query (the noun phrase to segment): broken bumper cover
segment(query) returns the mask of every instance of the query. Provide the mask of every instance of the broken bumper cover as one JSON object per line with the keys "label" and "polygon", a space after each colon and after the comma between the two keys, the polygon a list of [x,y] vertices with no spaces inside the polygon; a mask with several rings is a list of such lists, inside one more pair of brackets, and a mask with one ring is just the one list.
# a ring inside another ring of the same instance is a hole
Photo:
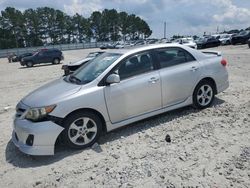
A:
{"label": "broken bumper cover", "polygon": [[54,155],[54,153],[55,143],[57,138],[64,128],[56,124],[51,121],[37,122],[32,122],[28,120],[24,119],[15,119],[14,122],[13,128],[12,139],[13,143],[24,153],[31,155]]}

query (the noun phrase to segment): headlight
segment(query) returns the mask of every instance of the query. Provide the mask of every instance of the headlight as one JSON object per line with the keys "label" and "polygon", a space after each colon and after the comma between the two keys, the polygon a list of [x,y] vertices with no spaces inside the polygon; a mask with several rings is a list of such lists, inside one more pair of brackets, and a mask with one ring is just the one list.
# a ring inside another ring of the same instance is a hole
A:
{"label": "headlight", "polygon": [[46,118],[46,115],[52,112],[56,106],[57,105],[50,105],[52,106],[48,106],[39,108],[30,108],[27,113],[26,112],[25,118],[29,120],[36,121],[43,119],[45,116]]}

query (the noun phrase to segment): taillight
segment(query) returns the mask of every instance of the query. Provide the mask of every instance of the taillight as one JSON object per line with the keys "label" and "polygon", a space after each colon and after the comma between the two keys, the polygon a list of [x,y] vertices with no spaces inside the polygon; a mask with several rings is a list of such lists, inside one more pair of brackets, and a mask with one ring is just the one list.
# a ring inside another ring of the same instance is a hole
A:
{"label": "taillight", "polygon": [[221,65],[226,66],[227,66],[227,61],[224,59],[221,60]]}

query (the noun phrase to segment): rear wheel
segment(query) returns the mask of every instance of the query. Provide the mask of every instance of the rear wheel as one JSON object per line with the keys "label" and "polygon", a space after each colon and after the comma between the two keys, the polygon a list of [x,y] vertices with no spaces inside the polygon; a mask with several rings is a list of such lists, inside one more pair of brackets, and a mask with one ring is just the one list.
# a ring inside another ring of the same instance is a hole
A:
{"label": "rear wheel", "polygon": [[100,135],[102,128],[102,123],[99,117],[93,113],[87,112],[77,112],[67,117],[67,118],[64,123],[65,131],[64,129],[63,135],[63,139],[68,146],[72,148],[81,149],[83,149],[92,145],[97,141],[100,136]]}
{"label": "rear wheel", "polygon": [[33,67],[33,62],[30,61],[26,63],[26,66],[29,67]]}
{"label": "rear wheel", "polygon": [[55,64],[59,64],[60,62],[61,61],[57,58],[53,59],[53,62],[51,63]]}
{"label": "rear wheel", "polygon": [[193,94],[193,104],[196,108],[201,109],[203,109],[209,107],[212,103],[214,99],[215,91],[215,87],[213,83],[209,81],[205,80],[203,81],[201,81],[196,87]]}

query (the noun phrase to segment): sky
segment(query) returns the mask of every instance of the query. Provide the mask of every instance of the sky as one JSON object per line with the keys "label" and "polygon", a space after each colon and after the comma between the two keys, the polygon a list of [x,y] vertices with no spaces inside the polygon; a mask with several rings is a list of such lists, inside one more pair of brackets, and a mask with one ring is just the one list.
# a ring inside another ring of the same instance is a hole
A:
{"label": "sky", "polygon": [[201,35],[205,32],[208,34],[217,32],[217,30],[221,31],[233,29],[244,29],[250,26],[250,0],[39,0],[0,0],[0,10],[3,10],[9,6],[13,7],[22,11],[28,8],[34,8],[46,6],[61,10],[70,15],[74,15],[76,12],[87,18],[94,11],[100,11],[104,9],[110,9],[114,8],[118,11],[124,11],[139,16],[148,23],[153,32],[151,37],[162,38],[164,35],[164,22],[166,22],[166,28],[167,38],[175,34],[184,35]]}

